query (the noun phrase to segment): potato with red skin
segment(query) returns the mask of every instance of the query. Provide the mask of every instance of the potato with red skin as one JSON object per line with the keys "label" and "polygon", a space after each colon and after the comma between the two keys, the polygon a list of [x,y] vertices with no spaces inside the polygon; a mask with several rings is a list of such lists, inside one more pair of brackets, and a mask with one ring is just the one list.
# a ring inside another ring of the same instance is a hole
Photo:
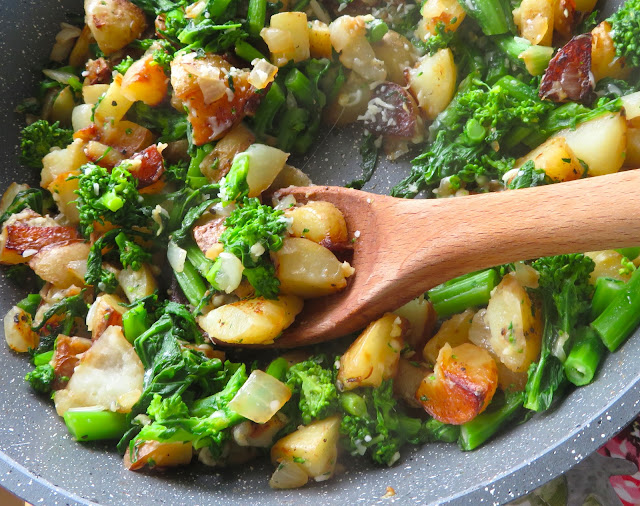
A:
{"label": "potato with red skin", "polygon": [[425,376],[416,393],[416,398],[430,415],[441,422],[456,425],[461,425],[471,420],[484,411],[492,399],[498,384],[498,375],[496,363],[487,351],[470,343],[466,343],[453,348],[446,343],[441,349],[432,375]]}
{"label": "potato with red skin", "polygon": [[80,337],[70,337],[60,333],[56,339],[55,349],[51,364],[54,369],[54,381],[52,384],[52,390],[59,390],[64,388],[73,374],[74,370],[80,359],[80,355],[85,352],[91,347],[92,341],[88,339]]}
{"label": "potato with red skin", "polygon": [[74,139],[81,139],[86,142],[92,141],[96,141],[112,148],[122,158],[129,158],[151,145],[153,141],[153,135],[150,130],[130,121],[123,120],[114,125],[107,123],[101,128],[93,124],[74,133]]}

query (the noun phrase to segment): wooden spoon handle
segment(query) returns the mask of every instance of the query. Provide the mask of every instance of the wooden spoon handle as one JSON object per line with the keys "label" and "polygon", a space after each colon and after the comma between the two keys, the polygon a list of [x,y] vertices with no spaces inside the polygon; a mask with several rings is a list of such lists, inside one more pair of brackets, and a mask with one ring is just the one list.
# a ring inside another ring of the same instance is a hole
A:
{"label": "wooden spoon handle", "polygon": [[389,267],[395,263],[394,279],[409,277],[408,284],[417,283],[428,288],[460,274],[505,263],[545,256],[610,248],[640,245],[640,169],[615,174],[543,187],[435,201],[396,201],[393,208],[404,217],[394,222],[399,225],[394,234],[394,242],[385,246],[401,258],[390,259]]}

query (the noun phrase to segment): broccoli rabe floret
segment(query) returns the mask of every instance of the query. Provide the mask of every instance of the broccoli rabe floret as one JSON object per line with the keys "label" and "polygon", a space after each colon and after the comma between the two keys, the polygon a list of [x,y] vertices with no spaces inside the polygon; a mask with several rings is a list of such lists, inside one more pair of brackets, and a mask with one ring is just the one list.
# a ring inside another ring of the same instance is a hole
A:
{"label": "broccoli rabe floret", "polygon": [[142,264],[151,261],[151,254],[137,243],[129,239],[125,233],[121,232],[115,237],[115,241],[119,249],[119,258],[124,268],[130,267],[135,271],[139,270],[142,266]]}
{"label": "broccoli rabe floret", "polygon": [[298,405],[303,423],[308,425],[315,419],[322,419],[328,416],[337,409],[338,395],[332,371],[322,367],[321,363],[327,360],[325,356],[317,356],[296,364],[289,368],[286,377],[286,383],[293,393],[299,393],[300,397]]}
{"label": "broccoli rabe floret", "polygon": [[21,163],[34,168],[42,168],[42,158],[47,155],[52,147],[65,147],[72,142],[73,130],[69,129],[61,128],[58,121],[52,124],[45,120],[39,120],[22,129],[21,136],[20,147],[21,151],[20,158]]}
{"label": "broccoli rabe floret", "polygon": [[94,222],[104,223],[109,222],[115,225],[130,228],[136,226],[146,226],[149,222],[149,212],[140,202],[141,198],[137,189],[137,180],[127,169],[127,164],[125,163],[113,168],[111,172],[100,166],[90,163],[81,167],[81,173],[78,177],[77,204],[80,220],[80,226],[86,236],[93,231]]}
{"label": "broccoli rabe floret", "polygon": [[54,369],[50,364],[38,365],[32,372],[31,370],[25,377],[25,379],[35,391],[43,393],[48,393],[52,390],[51,385],[55,378]]}
{"label": "broccoli rabe floret", "polygon": [[632,66],[640,66],[640,0],[627,0],[617,12],[611,16],[608,20],[611,25],[611,36],[613,39],[617,55],[625,58],[625,64]]}

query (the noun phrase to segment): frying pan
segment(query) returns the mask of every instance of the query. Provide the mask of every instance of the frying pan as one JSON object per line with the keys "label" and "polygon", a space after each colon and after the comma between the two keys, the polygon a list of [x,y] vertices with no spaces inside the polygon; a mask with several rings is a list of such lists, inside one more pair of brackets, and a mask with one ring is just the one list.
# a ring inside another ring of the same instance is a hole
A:
{"label": "frying pan", "polygon": [[[56,416],[51,403],[34,395],[22,378],[31,368],[26,357],[12,353],[0,343],[0,485],[33,504],[119,504],[151,501],[155,504],[307,504],[404,503],[499,504],[519,497],[569,469],[609,439],[640,412],[640,331],[617,352],[607,358],[593,384],[574,390],[558,408],[512,428],[474,452],[461,453],[455,445],[435,444],[405,450],[399,463],[391,468],[379,468],[341,458],[347,470],[329,481],[290,491],[271,491],[267,482],[274,467],[265,460],[226,471],[196,466],[160,474],[135,473],[124,470],[121,457],[105,444],[79,444],[70,438],[62,420]],[[0,133],[0,188],[5,188],[13,180],[37,183],[39,176],[17,164],[16,144],[21,119],[14,111],[15,106],[32,92],[60,24],[69,12],[82,13],[81,0],[0,0],[0,109],[4,123]],[[359,175],[358,130],[328,131],[308,158],[298,162],[318,184],[343,184]],[[391,165],[384,163],[366,189],[383,194],[406,173],[408,163]],[[0,316],[25,294],[25,288],[0,276]],[[383,500],[387,485],[394,488],[396,496]],[[606,4],[605,11],[612,11],[620,2],[614,1]]]}

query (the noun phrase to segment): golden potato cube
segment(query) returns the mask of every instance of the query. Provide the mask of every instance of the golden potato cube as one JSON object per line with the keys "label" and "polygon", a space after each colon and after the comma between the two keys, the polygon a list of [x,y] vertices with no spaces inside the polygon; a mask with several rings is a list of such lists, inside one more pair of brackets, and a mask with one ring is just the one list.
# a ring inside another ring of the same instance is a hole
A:
{"label": "golden potato cube", "polygon": [[86,164],[88,160],[84,152],[85,142],[79,139],[75,139],[69,146],[63,149],[53,150],[43,158],[43,168],[41,172],[41,180],[40,185],[44,188],[48,188],[51,183],[61,174],[65,174],[79,169],[82,165]]}
{"label": "golden potato cube", "polygon": [[555,6],[553,0],[523,0],[519,7],[515,9],[513,13],[514,21],[519,29],[521,37],[525,38],[534,45],[552,46],[552,42],[554,25],[554,14]]}
{"label": "golden potato cube", "polygon": [[592,39],[591,70],[596,82],[606,77],[618,79],[624,79],[629,73],[630,69],[624,65],[624,59],[617,56],[616,51],[611,34],[611,24],[607,21],[603,21],[591,31]]}
{"label": "golden potato cube", "polygon": [[252,299],[246,299],[221,306],[198,318],[198,323],[209,335],[213,339],[229,343],[242,344],[270,344],[288,327],[292,324],[297,314],[302,310],[303,302],[300,298],[292,295],[280,295],[278,299],[270,300],[260,297]]}
{"label": "golden potato cube", "polygon": [[418,352],[423,349],[427,339],[431,337],[433,329],[438,318],[431,302],[425,299],[424,295],[421,296],[394,310],[394,314],[404,317],[409,323],[409,329],[405,337],[405,342],[414,350]]}
{"label": "golden potato cube", "polygon": [[87,104],[95,105],[99,100],[108,90],[110,85],[108,84],[96,84],[94,85],[87,85],[83,86],[82,91],[83,99],[86,105]]}
{"label": "golden potato cube", "polygon": [[422,4],[421,10],[422,18],[416,30],[416,35],[420,40],[425,41],[431,36],[437,34],[436,27],[439,23],[443,23],[446,31],[452,32],[457,30],[457,29],[466,16],[465,10],[457,0],[428,0]]}
{"label": "golden potato cube", "polygon": [[104,97],[97,106],[94,112],[94,118],[96,125],[102,126],[106,124],[112,126],[116,124],[122,119],[134,102],[123,95],[122,88],[122,75],[116,74]]}
{"label": "golden potato cube", "polygon": [[162,66],[155,62],[152,53],[133,63],[126,72],[122,80],[122,94],[129,100],[133,102],[141,101],[150,106],[155,106],[161,103],[167,95],[168,85],[169,80]]}
{"label": "golden potato cube", "polygon": [[312,298],[332,294],[345,288],[347,284],[347,278],[354,272],[347,262],[340,262],[330,250],[306,238],[284,238],[283,248],[272,254],[276,264],[276,275],[280,281],[281,292],[305,298]]}
{"label": "golden potato cube", "polygon": [[408,322],[403,318],[392,313],[386,313],[383,317],[371,323],[350,346],[340,359],[340,368],[337,376],[337,380],[345,391],[364,386],[379,387],[383,381],[395,377],[397,370],[401,351],[404,345],[404,336],[408,328]]}
{"label": "golden potato cube", "polygon": [[129,267],[120,270],[116,275],[118,282],[127,298],[130,302],[134,302],[139,299],[153,294],[157,289],[157,283],[150,266],[144,263],[139,270],[135,271]]}
{"label": "golden potato cube", "polygon": [[78,189],[78,179],[73,178],[79,174],[79,171],[75,170],[70,172],[59,174],[47,188],[51,192],[53,199],[56,203],[60,211],[68,220],[70,224],[75,225],[79,224],[79,213],[77,207],[76,200],[79,196],[75,193]]}
{"label": "golden potato cube", "polygon": [[287,32],[291,35],[291,37],[294,49],[292,59],[296,62],[300,62],[306,60],[310,57],[310,37],[307,19],[307,15],[303,12],[281,12],[270,17],[270,27]]}
{"label": "golden potato cube", "polygon": [[4,333],[7,344],[12,351],[23,353],[29,351],[29,349],[37,349],[39,342],[39,335],[31,329],[32,323],[31,315],[17,306],[13,306],[4,317]]}
{"label": "golden potato cube", "polygon": [[340,422],[340,416],[333,416],[302,427],[277,441],[271,449],[271,459],[274,464],[284,461],[296,462],[305,470],[308,476],[318,481],[323,481],[331,477],[335,469],[337,459]]}
{"label": "golden potato cube", "polygon": [[146,27],[146,17],[142,10],[127,0],[85,0],[84,4],[86,20],[91,32],[101,51],[108,55],[113,53],[123,48],[133,41],[141,36]]}
{"label": "golden potato cube", "polygon": [[566,181],[578,179],[582,176],[584,169],[575,154],[571,149],[564,138],[560,137],[556,137],[547,140],[528,154],[518,160],[516,164],[517,169],[529,161],[533,161],[536,168],[544,170],[547,176],[556,181]]}
{"label": "golden potato cube", "polygon": [[416,99],[418,105],[424,112],[429,120],[434,120],[448,105],[451,101],[455,92],[457,71],[451,50],[447,48],[440,50],[432,56],[426,55],[419,60],[415,67],[408,72],[408,79],[410,90]]}
{"label": "golden potato cube", "polygon": [[605,250],[601,251],[586,252],[585,255],[589,257],[594,261],[595,265],[593,272],[591,273],[589,283],[594,284],[599,277],[608,277],[624,281],[628,281],[631,275],[627,273],[623,274],[620,274],[620,270],[622,266],[623,255],[615,250]]}
{"label": "golden potato cube", "polygon": [[414,46],[410,43],[408,39],[394,31],[390,30],[384,36],[382,40],[372,45],[377,59],[383,61],[387,74],[387,80],[393,82],[402,86],[406,86],[405,70],[411,68],[415,65],[418,56]]}
{"label": "golden potato cube", "polygon": [[520,285],[515,276],[507,275],[493,291],[486,311],[485,320],[489,326],[491,333],[490,343],[495,354],[509,369],[515,372],[526,372],[531,364],[539,357],[542,337],[542,321],[540,309],[534,306],[525,289]]}
{"label": "golden potato cube", "polygon": [[304,205],[285,210],[285,215],[293,220],[291,227],[291,235],[295,237],[304,238],[329,247],[336,244],[345,243],[348,238],[347,227],[344,217],[339,209],[331,203],[324,201],[311,201]]}
{"label": "golden potato cube", "polygon": [[416,397],[416,393],[424,378],[429,375],[433,374],[433,370],[419,363],[408,360],[404,358],[400,358],[398,365],[398,369],[396,377],[393,384],[394,394],[405,402],[409,407],[420,408],[421,404]]}
{"label": "golden potato cube", "polygon": [[441,348],[448,343],[453,348],[469,341],[469,332],[474,314],[472,308],[455,315],[443,322],[439,330],[427,343],[423,351],[423,356],[426,361],[431,364],[435,364]]}
{"label": "golden potato cube", "polygon": [[[124,456],[124,465],[127,470],[137,470],[147,466],[151,468],[161,468],[185,466],[190,463],[193,456],[192,442],[169,442],[147,441],[138,440],[133,451],[127,450]],[[132,462],[132,454],[136,456]]]}
{"label": "golden potato cube", "polygon": [[309,33],[310,55],[313,58],[323,58],[332,59],[332,50],[329,27],[326,23],[318,20],[312,20],[309,24]]}

